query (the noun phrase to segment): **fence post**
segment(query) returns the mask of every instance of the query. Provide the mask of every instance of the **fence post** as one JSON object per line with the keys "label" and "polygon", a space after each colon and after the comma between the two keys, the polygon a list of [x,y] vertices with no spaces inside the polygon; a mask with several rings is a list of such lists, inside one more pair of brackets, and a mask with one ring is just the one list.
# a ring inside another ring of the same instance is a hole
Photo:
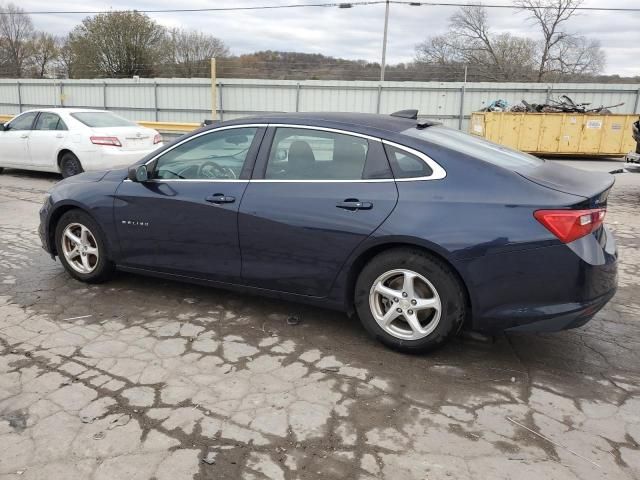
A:
{"label": "fence post", "polygon": [[22,113],[22,103],[21,88],[21,84],[19,80],[17,80],[16,82],[17,88],[18,106],[19,112],[17,113]]}
{"label": "fence post", "polygon": [[301,86],[299,82],[298,81],[296,88],[296,93],[295,108],[295,112],[299,112],[300,93]]}
{"label": "fence post", "polygon": [[59,88],[60,106],[60,107],[64,107],[64,89],[63,82],[64,81],[60,80]]}
{"label": "fence post", "polygon": [[224,117],[223,96],[223,85],[221,82],[219,85],[219,115],[220,121],[224,121]]}
{"label": "fence post", "polygon": [[377,96],[377,100],[376,113],[379,114],[380,112],[381,104],[382,84],[380,84],[378,85]]}
{"label": "fence post", "polygon": [[154,89],[154,117],[156,122],[158,122],[159,117],[158,104],[158,86],[157,81],[154,80],[154,85],[153,83]]}
{"label": "fence post", "polygon": [[551,86],[547,86],[546,94],[546,98],[545,103],[548,104],[551,98],[552,87]]}
{"label": "fence post", "polygon": [[107,82],[103,82],[103,106],[104,110],[107,110]]}
{"label": "fence post", "polygon": [[458,129],[462,130],[464,114],[464,106],[465,96],[466,86],[464,83],[461,87],[460,96],[460,105],[459,110]]}
{"label": "fence post", "polygon": [[215,120],[217,117],[217,98],[216,85],[217,81],[216,70],[216,59],[211,57],[211,106],[212,120]]}
{"label": "fence post", "polygon": [[638,109],[640,105],[640,88],[639,88],[636,93],[635,103],[633,113],[640,113]]}

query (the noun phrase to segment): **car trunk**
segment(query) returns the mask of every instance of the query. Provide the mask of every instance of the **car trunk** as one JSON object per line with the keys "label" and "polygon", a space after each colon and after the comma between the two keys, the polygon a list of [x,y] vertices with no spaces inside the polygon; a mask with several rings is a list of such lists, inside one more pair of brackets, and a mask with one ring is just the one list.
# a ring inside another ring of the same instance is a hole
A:
{"label": "car trunk", "polygon": [[586,201],[577,204],[576,208],[588,207],[593,208],[606,206],[607,197],[615,181],[613,175],[604,172],[584,171],[552,162],[546,161],[535,168],[517,172],[523,177],[539,185],[561,192],[583,197]]}
{"label": "car trunk", "polygon": [[117,137],[122,146],[122,150],[127,151],[140,151],[152,149],[154,146],[154,140],[155,132],[152,130],[144,128],[132,126],[128,126],[124,127],[115,127],[93,128],[93,131],[96,136],[113,137]]}

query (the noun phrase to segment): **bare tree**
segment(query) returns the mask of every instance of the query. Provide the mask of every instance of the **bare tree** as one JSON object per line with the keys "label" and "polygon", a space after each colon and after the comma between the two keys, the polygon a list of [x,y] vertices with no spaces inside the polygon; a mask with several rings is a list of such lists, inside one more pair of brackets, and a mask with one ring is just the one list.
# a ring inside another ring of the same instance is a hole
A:
{"label": "bare tree", "polygon": [[31,56],[28,62],[31,64],[32,76],[40,78],[44,78],[50,73],[49,69],[56,66],[60,55],[61,41],[52,35],[44,32],[36,34],[31,43]]}
{"label": "bare tree", "polygon": [[529,16],[540,28],[542,35],[541,50],[537,75],[538,83],[544,79],[545,74],[552,71],[552,63],[557,65],[561,53],[568,53],[567,49],[571,44],[571,34],[563,31],[562,27],[574,14],[577,8],[582,4],[583,0],[516,0],[515,4],[519,6],[523,11],[527,12]]}
{"label": "bare tree", "polygon": [[500,81],[519,80],[530,75],[533,68],[532,60],[535,55],[536,46],[534,41],[527,38],[515,36],[507,33],[497,34],[492,33],[488,24],[486,9],[479,5],[463,7],[450,18],[450,32],[444,35],[436,36],[417,46],[416,55],[416,60],[440,64],[465,64],[470,66],[476,78],[482,80]]}
{"label": "bare tree", "polygon": [[174,75],[185,77],[203,76],[203,74],[208,74],[208,66],[211,58],[219,58],[229,56],[229,50],[223,41],[213,36],[196,31],[190,31],[178,29],[171,29],[167,35],[167,60]]}
{"label": "bare tree", "polygon": [[545,77],[556,80],[566,76],[573,77],[584,75],[597,75],[604,69],[605,63],[605,55],[601,48],[599,41],[588,39],[582,36],[567,36],[561,41],[557,43],[550,53],[545,71]]}
{"label": "bare tree", "polygon": [[542,35],[541,42],[531,38],[512,35],[508,33],[494,34],[489,27],[486,10],[481,4],[462,7],[450,18],[450,33],[433,37],[416,47],[416,61],[444,64],[469,64],[471,77],[495,81],[522,80],[526,79],[538,81],[570,75],[595,75],[602,71],[605,59],[598,42],[567,33],[562,28],[564,24],[575,12],[582,0],[517,0],[517,5],[533,19],[540,28]]}
{"label": "bare tree", "polygon": [[31,54],[31,40],[33,36],[34,30],[30,17],[20,8],[11,3],[4,7],[0,7],[0,59],[5,75],[10,76],[14,76],[20,78],[23,74],[24,67],[27,60]]}

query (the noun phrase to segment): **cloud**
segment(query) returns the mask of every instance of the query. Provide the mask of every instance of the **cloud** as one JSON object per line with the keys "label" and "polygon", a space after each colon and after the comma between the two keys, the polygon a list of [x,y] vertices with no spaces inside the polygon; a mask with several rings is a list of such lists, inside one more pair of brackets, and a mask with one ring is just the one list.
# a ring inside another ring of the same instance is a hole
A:
{"label": "cloud", "polygon": [[[317,53],[344,58],[380,61],[384,12],[384,5],[355,6],[351,9],[327,8],[300,8],[227,12],[150,14],[156,21],[166,26],[200,30],[223,39],[230,47],[233,53],[239,54],[268,49]],[[621,12],[583,12],[568,23],[567,30],[599,39],[607,56],[606,74],[640,75],[640,36],[638,32],[638,15]],[[416,7],[392,4],[389,24],[388,63],[412,61],[415,44],[432,35],[447,32],[448,19],[455,9],[450,7]],[[251,5],[249,1],[218,0],[214,3],[209,0],[192,0],[177,3],[172,0],[111,0],[110,9],[209,8],[213,5],[224,6]],[[491,26],[496,33],[505,32],[536,37],[537,31],[525,15],[506,9],[495,9],[490,11]],[[22,0],[19,5],[26,10],[103,10],[104,3],[94,0],[85,0],[81,4],[70,0],[64,0],[53,3],[46,0]],[[83,15],[33,15],[35,27],[60,35],[65,34],[81,21]],[[310,0],[259,0],[259,4],[280,4],[303,3]],[[617,0],[615,7],[637,7],[637,0]],[[603,6],[596,0],[586,0],[584,6]]]}

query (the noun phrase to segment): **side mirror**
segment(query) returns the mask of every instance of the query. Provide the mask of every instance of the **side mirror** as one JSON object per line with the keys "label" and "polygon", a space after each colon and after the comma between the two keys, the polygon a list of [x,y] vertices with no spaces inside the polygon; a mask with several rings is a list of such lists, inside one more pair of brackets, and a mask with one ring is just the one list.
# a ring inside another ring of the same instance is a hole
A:
{"label": "side mirror", "polygon": [[145,182],[149,180],[149,176],[148,171],[146,165],[140,165],[138,166],[134,166],[129,168],[128,173],[128,179],[134,182],[139,182],[137,183]]}
{"label": "side mirror", "polygon": [[0,131],[5,131],[9,130],[9,128],[8,124],[1,124],[0,127]]}

